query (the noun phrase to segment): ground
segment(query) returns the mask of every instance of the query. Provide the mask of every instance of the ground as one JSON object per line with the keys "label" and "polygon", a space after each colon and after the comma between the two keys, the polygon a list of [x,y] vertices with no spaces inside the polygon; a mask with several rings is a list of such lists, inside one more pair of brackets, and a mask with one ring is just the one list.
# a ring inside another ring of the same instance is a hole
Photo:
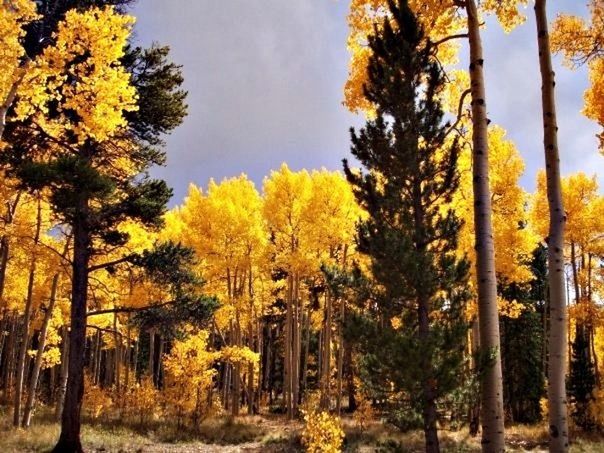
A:
{"label": "ground", "polygon": [[[115,422],[105,421],[85,424],[83,428],[83,441],[86,451],[92,452],[191,453],[195,452],[222,453],[249,452],[260,453],[295,452],[303,451],[300,442],[301,422],[286,423],[281,415],[265,416],[242,416],[235,420],[225,417],[206,420],[197,431],[175,426],[156,425],[152,426],[121,426]],[[345,452],[423,452],[423,436],[421,432],[402,433],[374,421],[362,430],[351,418],[344,417],[343,423],[346,433]],[[6,408],[0,408],[0,452],[43,452],[49,450],[58,436],[59,428],[50,415],[41,411],[34,420],[33,426],[28,430],[15,430],[11,427],[10,418]],[[509,451],[516,452],[528,451],[545,453],[547,436],[542,427],[513,426],[506,431]],[[444,452],[471,453],[480,451],[479,439],[470,437],[466,430],[456,431],[441,431],[441,441]],[[572,453],[587,452],[591,453],[604,452],[604,437],[595,435],[590,437],[575,435],[575,441],[571,449]]]}

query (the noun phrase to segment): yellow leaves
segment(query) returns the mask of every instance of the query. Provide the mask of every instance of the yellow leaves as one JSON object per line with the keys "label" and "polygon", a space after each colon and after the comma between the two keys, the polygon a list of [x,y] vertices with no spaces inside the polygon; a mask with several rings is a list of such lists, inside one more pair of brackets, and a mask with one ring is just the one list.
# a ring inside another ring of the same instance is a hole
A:
{"label": "yellow leaves", "polygon": [[84,412],[91,418],[95,420],[108,411],[113,406],[113,402],[109,394],[100,387],[95,385],[89,375],[85,374],[84,396],[83,405]]}
{"label": "yellow leaves", "polygon": [[123,396],[121,403],[123,407],[125,415],[138,418],[138,422],[142,423],[151,419],[155,416],[159,408],[160,393],[155,387],[150,376],[144,376],[141,381],[128,389]]}
{"label": "yellow leaves", "polygon": [[528,308],[515,300],[510,301],[505,299],[499,296],[497,299],[498,306],[498,310],[501,315],[512,319],[516,319],[520,317],[525,310]]}
{"label": "yellow leaves", "polygon": [[604,5],[602,0],[590,0],[589,7],[590,5],[591,19],[589,22],[582,17],[560,14],[553,23],[550,39],[551,50],[554,52],[562,52],[564,56],[566,64],[572,67],[577,64],[581,64],[587,61],[596,55],[598,50],[601,52],[604,48]]}
{"label": "yellow leaves", "polygon": [[181,341],[175,341],[170,354],[164,356],[164,367],[166,375],[164,389],[164,396],[166,407],[180,421],[183,416],[187,415],[198,421],[207,410],[208,398],[208,393],[212,385],[213,378],[216,373],[212,366],[217,357],[216,353],[208,351],[208,345],[209,333],[203,329]]}
{"label": "yellow leaves", "polygon": [[342,446],[345,435],[339,418],[331,415],[327,412],[318,410],[316,408],[304,413],[304,417],[305,425],[302,434],[302,441],[308,453],[338,453],[342,451]]}
{"label": "yellow leaves", "polygon": [[[575,67],[585,63],[589,63],[589,72],[590,86],[584,94],[585,105],[583,111],[587,117],[598,122],[604,128],[604,101],[603,97],[604,89],[604,2],[600,0],[590,0],[591,19],[588,23],[584,18],[575,16],[559,15],[554,22],[551,37],[551,47],[553,52],[563,52],[565,64],[571,67]],[[600,133],[599,137],[601,141],[601,151],[604,152],[604,133]]]}
{"label": "yellow leaves", "polygon": [[[496,256],[496,269],[499,275],[510,282],[520,283],[529,281],[532,276],[527,264],[538,242],[537,238],[527,224],[527,214],[525,207],[529,197],[519,184],[520,177],[524,170],[524,162],[512,141],[506,139],[506,132],[502,127],[494,126],[489,129],[490,169],[490,180],[492,196],[494,237]],[[465,221],[460,236],[460,248],[469,258],[474,259],[473,208],[473,199],[471,161],[471,152],[467,148],[462,151],[459,162],[459,170],[461,174],[460,188],[454,197],[452,206],[458,216]]]}
{"label": "yellow leaves", "polygon": [[[594,241],[604,233],[604,198],[598,194],[598,184],[595,176],[589,177],[581,172],[562,179],[562,193],[563,203],[567,219],[565,238],[567,244],[574,243],[580,245],[589,251],[591,247],[598,246],[598,241]],[[548,235],[548,208],[545,171],[538,174],[536,194],[532,198],[531,211],[531,217],[536,230],[543,239]]]}
{"label": "yellow leaves", "polygon": [[136,90],[130,83],[130,75],[120,63],[134,20],[131,16],[119,14],[111,6],[103,9],[92,8],[85,11],[69,10],[53,36],[54,45],[47,47],[25,76],[16,109],[17,119],[31,118],[49,135],[55,138],[63,138],[71,132],[79,144],[90,138],[100,142],[105,141],[126,125],[124,112],[136,110]]}
{"label": "yellow leaves", "polygon": [[487,14],[494,14],[497,18],[500,24],[506,33],[511,32],[515,27],[524,23],[527,17],[519,11],[519,6],[525,7],[529,4],[528,0],[484,0],[480,2],[481,10]]}
{"label": "yellow leaves", "polygon": [[[589,71],[590,87],[585,91],[584,96],[585,105],[583,111],[586,116],[591,119],[597,121],[600,125],[604,126],[604,58],[593,59],[589,64]],[[600,151],[604,151],[604,147],[602,147]],[[600,139],[604,139],[603,135]]]}
{"label": "yellow leaves", "polygon": [[21,42],[25,34],[24,27],[31,21],[38,17],[36,11],[37,9],[36,2],[32,0],[5,0],[0,9],[0,106],[4,103],[12,86],[21,75],[20,62],[25,55]]}
{"label": "yellow leaves", "polygon": [[220,349],[219,356],[220,360],[235,365],[254,365],[255,368],[259,365],[260,355],[249,348],[245,346],[244,347],[238,346],[227,346]]}
{"label": "yellow leaves", "polygon": [[[347,46],[350,54],[349,73],[344,89],[344,105],[352,112],[364,112],[370,117],[375,113],[374,108],[364,97],[363,87],[367,80],[367,67],[371,53],[368,47],[368,36],[374,34],[374,25],[379,27],[388,14],[388,5],[386,0],[352,0],[348,16],[349,32]],[[426,35],[434,44],[446,38],[454,35],[463,34],[466,24],[454,0],[410,0],[409,5],[416,14],[419,22],[424,28]],[[508,32],[525,21],[525,17],[519,9],[528,5],[528,0],[484,0],[479,3],[481,13],[495,15],[504,30]],[[438,45],[436,57],[446,69],[458,62],[459,40],[448,40]],[[460,100],[451,98],[445,100],[447,111]]]}

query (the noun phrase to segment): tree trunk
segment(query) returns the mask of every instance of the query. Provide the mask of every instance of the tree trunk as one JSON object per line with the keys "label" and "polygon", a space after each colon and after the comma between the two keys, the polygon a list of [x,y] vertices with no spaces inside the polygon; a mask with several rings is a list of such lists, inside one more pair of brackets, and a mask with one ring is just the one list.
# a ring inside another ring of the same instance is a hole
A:
{"label": "tree trunk", "polygon": [[293,389],[292,368],[292,338],[293,316],[292,312],[293,298],[293,277],[290,272],[288,279],[287,295],[286,308],[285,332],[284,343],[284,383],[283,387],[284,395],[284,401],[287,413],[287,417],[290,421],[294,417],[293,408],[293,400],[292,393]]}
{"label": "tree trunk", "polygon": [[61,432],[58,442],[52,452],[83,452],[80,439],[81,421],[81,410],[84,391],[84,370],[87,308],[88,272],[91,245],[90,236],[85,219],[85,214],[87,210],[87,200],[83,197],[79,200],[76,218],[73,223],[73,231],[74,245],[72,269],[71,331],[70,336],[70,346],[67,383],[64,406],[62,413]]}
{"label": "tree trunk", "polygon": [[340,299],[340,314],[338,326],[338,340],[339,344],[338,346],[337,369],[337,382],[336,405],[336,411],[339,417],[341,414],[341,406],[343,383],[343,370],[344,348],[344,340],[343,329],[345,313],[345,303],[344,299]]}
{"label": "tree trunk", "polygon": [[[422,383],[423,399],[423,416],[425,443],[425,449],[426,453],[438,453],[440,450],[437,429],[436,389],[436,380],[432,375],[432,362],[429,354],[423,354],[422,365],[424,375],[424,379]],[[420,344],[429,342],[430,331],[429,324],[429,302],[424,296],[418,297],[418,306],[419,336]]]}
{"label": "tree trunk", "polygon": [[465,0],[467,15],[470,54],[470,71],[472,102],[473,137],[473,179],[476,267],[481,353],[490,358],[483,375],[481,386],[481,401],[482,445],[483,451],[494,452],[503,452],[505,448],[502,377],[497,299],[497,286],[495,268],[495,256],[491,216],[492,212],[489,179],[488,120],[486,106],[486,97],[483,68],[483,59],[479,20],[475,0]]}
{"label": "tree trunk", "polygon": [[322,409],[327,410],[329,409],[330,401],[330,394],[329,390],[330,384],[329,380],[331,365],[331,335],[332,313],[332,298],[329,289],[326,293],[325,302],[325,311],[322,341],[322,357],[320,370],[321,370],[320,384],[321,388],[321,396],[320,405]]}
{"label": "tree trunk", "polygon": [[37,247],[39,242],[41,229],[41,201],[38,197],[36,227],[33,242],[33,247],[29,272],[26,301],[23,318],[23,322],[22,339],[18,357],[15,387],[13,421],[13,426],[20,427],[21,417],[22,392],[24,381],[25,367],[30,334],[29,327],[31,319],[33,296],[33,290],[36,271],[37,257]]}
{"label": "tree trunk", "polygon": [[155,329],[151,328],[149,332],[149,358],[148,363],[149,375],[152,381],[156,386],[155,378],[154,367],[155,345]]}
{"label": "tree trunk", "polygon": [[59,386],[57,402],[55,412],[56,421],[60,421],[62,417],[66,391],[68,374],[69,352],[69,331],[66,325],[63,328],[62,341],[61,362]]}
{"label": "tree trunk", "polygon": [[46,344],[46,336],[54,308],[59,278],[59,272],[53,276],[49,303],[44,318],[39,336],[38,347],[30,382],[26,404],[24,410],[22,425],[26,428],[30,426],[38,384],[39,373],[41,368],[43,355]]}
{"label": "tree trunk", "polygon": [[539,61],[542,80],[542,104],[544,127],[544,147],[546,167],[547,190],[550,220],[548,242],[548,266],[549,306],[550,312],[548,378],[549,426],[549,449],[555,453],[568,451],[568,437],[567,404],[565,382],[566,375],[567,323],[567,311],[564,287],[564,258],[563,254],[566,217],[563,205],[560,175],[560,166],[557,135],[558,130],[555,103],[555,81],[552,67],[546,7],[546,0],[536,0],[535,8],[539,53]]}

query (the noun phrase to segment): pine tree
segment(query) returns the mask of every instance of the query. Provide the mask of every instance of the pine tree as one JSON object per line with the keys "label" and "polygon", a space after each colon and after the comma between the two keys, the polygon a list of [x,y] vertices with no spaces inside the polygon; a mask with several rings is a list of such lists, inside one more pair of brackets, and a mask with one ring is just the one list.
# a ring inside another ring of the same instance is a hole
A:
{"label": "pine tree", "polygon": [[445,145],[448,127],[443,124],[443,112],[437,95],[444,83],[444,75],[433,55],[434,50],[405,0],[389,3],[391,15],[368,41],[371,51],[365,95],[370,103],[376,106],[376,117],[358,132],[352,131],[352,153],[368,171],[364,174],[354,170],[344,161],[345,171],[359,202],[369,215],[359,226],[357,239],[360,251],[370,256],[372,273],[381,290],[363,318],[365,359],[377,366],[374,373],[395,385],[396,389],[405,393],[422,415],[427,452],[439,451],[437,428],[437,400],[457,386],[467,327],[462,315],[468,295],[467,282],[468,262],[456,257],[457,238],[461,223],[450,210],[443,208],[458,186],[457,159],[459,149],[456,141],[450,146]]}
{"label": "pine tree", "polygon": [[543,327],[543,311],[545,307],[545,288],[547,284],[547,253],[545,247],[539,247],[534,251],[531,266],[534,278],[527,286],[515,283],[505,284],[503,279],[500,279],[500,293],[505,300],[514,301],[519,309],[519,314],[500,313],[500,320],[504,397],[504,406],[507,414],[513,423],[536,423],[542,419],[540,399],[545,396],[545,364],[543,358],[543,350],[545,339],[545,331]]}
{"label": "pine tree", "polygon": [[[32,191],[47,190],[55,215],[72,231],[73,243],[70,345],[67,387],[62,418],[61,436],[54,450],[63,452],[82,451],[79,435],[84,381],[84,361],[89,273],[106,268],[115,263],[91,265],[92,259],[126,243],[129,237],[118,229],[122,223],[131,220],[152,228],[160,226],[171,192],[164,181],[151,179],[147,174],[151,166],[165,163],[165,154],[161,147],[161,136],[180,124],[186,113],[185,92],[179,89],[183,81],[179,67],[167,62],[167,48],[154,47],[148,50],[127,49],[120,63],[112,62],[110,68],[123,67],[130,75],[131,83],[136,92],[138,104],[146,108],[121,110],[125,124],[103,139],[92,133],[82,133],[85,120],[75,109],[95,110],[94,95],[70,108],[51,101],[30,116],[22,115],[8,123],[4,139],[8,145],[2,157],[7,172],[20,181],[22,188]],[[95,54],[88,51],[80,55],[69,54],[64,70],[67,83],[58,89],[68,92],[69,84],[80,83],[76,73],[80,66],[95,71]],[[40,127],[35,123],[35,114],[47,115],[43,121],[71,124],[59,136],[53,134],[56,129]],[[66,2],[58,2],[43,19],[49,23],[62,15],[57,12]],[[111,18],[112,10],[95,10],[91,15],[98,20],[105,15]],[[47,22],[40,22],[29,33],[37,36]],[[94,2],[80,2],[85,6]]]}
{"label": "pine tree", "polygon": [[571,415],[576,424],[584,430],[590,430],[594,428],[594,424],[589,409],[589,405],[593,398],[592,393],[596,386],[595,373],[594,366],[590,357],[589,350],[589,340],[587,330],[584,326],[580,326],[577,330],[576,336],[572,344],[572,353],[570,363],[570,371],[567,384],[567,390],[570,400],[573,405]]}

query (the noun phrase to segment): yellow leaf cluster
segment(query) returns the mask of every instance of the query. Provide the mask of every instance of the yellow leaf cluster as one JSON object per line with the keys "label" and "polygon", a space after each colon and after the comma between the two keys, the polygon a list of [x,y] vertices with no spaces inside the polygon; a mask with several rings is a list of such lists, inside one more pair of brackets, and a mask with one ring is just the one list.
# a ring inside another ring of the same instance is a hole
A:
{"label": "yellow leaf cluster", "polygon": [[85,11],[69,10],[53,35],[54,44],[48,47],[35,61],[23,80],[16,109],[17,119],[30,118],[51,137],[63,139],[73,134],[80,144],[91,138],[101,143],[126,125],[124,112],[137,110],[135,89],[130,83],[130,76],[120,62],[134,21],[133,17],[120,14],[110,7],[102,8],[92,8]]}
{"label": "yellow leaf cluster", "polygon": [[[520,186],[519,181],[524,169],[524,162],[513,142],[507,139],[505,130],[497,125],[489,129],[488,136],[490,152],[489,166],[492,197],[496,269],[497,273],[508,282],[524,283],[533,278],[528,264],[539,240],[528,224],[528,213],[525,208],[529,198],[527,193]],[[472,158],[470,148],[464,148],[459,160],[459,170],[461,174],[460,187],[453,199],[452,206],[459,217],[465,221],[459,238],[460,250],[473,261],[475,261],[472,175]]]}
{"label": "yellow leaf cluster", "polygon": [[304,414],[305,425],[302,434],[302,441],[308,453],[338,453],[342,451],[342,446],[345,435],[341,425],[340,419],[336,416],[332,416],[327,411],[310,411]]}
{"label": "yellow leaf cluster", "polygon": [[160,393],[155,387],[152,380],[149,376],[144,376],[141,381],[128,389],[122,397],[122,402],[124,410],[124,415],[135,418],[141,424],[152,419],[157,413],[159,409]]}
{"label": "yellow leaf cluster", "polygon": [[199,420],[208,411],[208,393],[211,388],[216,371],[211,367],[217,357],[216,353],[208,351],[209,332],[202,330],[190,335],[184,340],[175,342],[170,353],[164,356],[165,381],[163,393],[166,409],[180,421],[184,417],[191,417],[195,420]]}
{"label": "yellow leaf cluster", "polygon": [[[375,112],[374,108],[365,98],[363,88],[367,81],[367,68],[371,52],[368,47],[368,36],[374,34],[374,27],[379,27],[388,16],[388,0],[351,0],[348,18],[349,32],[347,43],[350,57],[348,78],[344,88],[344,105],[353,112],[363,111],[371,117]],[[454,0],[410,0],[409,5],[415,13],[427,36],[435,44],[451,36],[463,34],[466,24],[465,18],[460,14],[460,8]],[[479,3],[481,13],[495,15],[504,30],[508,32],[525,21],[525,17],[519,8],[528,6],[528,0],[484,0]],[[444,67],[450,67],[458,62],[459,44],[457,40],[447,40],[438,45],[436,56]],[[456,104],[460,98],[445,100],[446,104]]]}
{"label": "yellow leaf cluster", "polygon": [[113,402],[111,396],[99,386],[95,385],[94,384],[90,376],[86,373],[85,378],[83,406],[84,411],[91,419],[95,420],[108,412],[113,405]]}

